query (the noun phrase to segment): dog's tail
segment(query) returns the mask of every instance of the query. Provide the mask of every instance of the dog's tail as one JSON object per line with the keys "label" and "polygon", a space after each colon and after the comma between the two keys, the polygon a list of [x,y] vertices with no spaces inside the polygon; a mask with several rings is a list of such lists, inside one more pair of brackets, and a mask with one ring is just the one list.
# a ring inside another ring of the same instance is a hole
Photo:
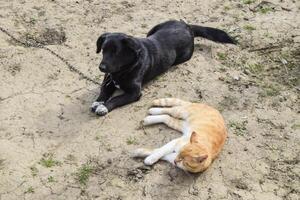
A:
{"label": "dog's tail", "polygon": [[217,42],[224,43],[228,43],[235,44],[238,43],[225,32],[219,29],[209,27],[205,27],[196,25],[189,25],[193,32],[195,37],[201,37]]}

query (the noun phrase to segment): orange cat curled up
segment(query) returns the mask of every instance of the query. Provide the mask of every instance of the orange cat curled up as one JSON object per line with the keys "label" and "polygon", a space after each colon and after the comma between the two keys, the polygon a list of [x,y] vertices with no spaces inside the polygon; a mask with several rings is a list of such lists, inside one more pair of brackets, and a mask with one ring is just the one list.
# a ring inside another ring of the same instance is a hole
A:
{"label": "orange cat curled up", "polygon": [[133,157],[146,157],[144,161],[145,165],[152,165],[159,160],[165,160],[178,167],[186,171],[194,173],[201,172],[207,169],[220,152],[225,142],[227,135],[225,124],[222,116],[217,110],[207,105],[198,103],[192,103],[173,98],[166,98],[162,99],[156,100],[153,103],[153,108],[149,109],[149,115],[144,120],[144,125],[149,125],[159,123],[164,123],[168,126],[183,133],[182,136],[173,140],[161,147],[156,149],[150,149],[142,148],[136,149],[133,153]]}

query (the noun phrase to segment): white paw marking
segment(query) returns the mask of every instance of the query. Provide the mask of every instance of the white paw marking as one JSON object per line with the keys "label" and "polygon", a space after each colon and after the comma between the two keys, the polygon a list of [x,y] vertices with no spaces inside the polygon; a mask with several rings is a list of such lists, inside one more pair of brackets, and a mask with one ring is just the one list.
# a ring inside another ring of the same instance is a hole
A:
{"label": "white paw marking", "polygon": [[113,80],[113,82],[116,88],[120,89],[120,85],[118,84]]}
{"label": "white paw marking", "polygon": [[100,105],[104,103],[105,102],[100,101],[102,102],[96,102],[98,101],[94,102],[93,102],[91,106],[91,109],[95,109]]}
{"label": "white paw marking", "polygon": [[152,165],[156,162],[159,160],[157,159],[156,158],[152,156],[148,156],[144,161],[145,165]]}
{"label": "white paw marking", "polygon": [[148,125],[152,123],[152,116],[148,116],[144,118],[143,121],[143,125]]}
{"label": "white paw marking", "polygon": [[182,132],[184,136],[190,137],[191,135],[191,131],[189,130],[191,130],[188,122],[185,121],[183,124],[182,130],[184,130]]}
{"label": "white paw marking", "polygon": [[108,109],[102,104],[100,104],[97,108],[95,112],[97,114],[101,116],[103,116],[107,114],[108,113]]}
{"label": "white paw marking", "polygon": [[148,117],[144,118],[143,122],[143,125],[147,125],[159,123],[165,123],[169,118],[169,116],[167,115],[149,115],[151,116],[146,116]]}
{"label": "white paw marking", "polygon": [[161,114],[161,108],[150,108],[148,112],[150,113],[148,114],[155,115]]}

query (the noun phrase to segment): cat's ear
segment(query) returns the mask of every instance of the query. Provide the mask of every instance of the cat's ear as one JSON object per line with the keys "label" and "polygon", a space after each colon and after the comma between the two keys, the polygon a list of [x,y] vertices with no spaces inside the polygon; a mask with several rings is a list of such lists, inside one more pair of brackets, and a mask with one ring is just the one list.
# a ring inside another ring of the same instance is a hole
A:
{"label": "cat's ear", "polygon": [[193,143],[197,143],[196,139],[197,135],[197,133],[196,132],[192,132],[190,139],[190,143],[193,144]]}
{"label": "cat's ear", "polygon": [[208,155],[205,155],[201,156],[192,158],[197,162],[200,163],[204,161],[204,160],[208,158]]}

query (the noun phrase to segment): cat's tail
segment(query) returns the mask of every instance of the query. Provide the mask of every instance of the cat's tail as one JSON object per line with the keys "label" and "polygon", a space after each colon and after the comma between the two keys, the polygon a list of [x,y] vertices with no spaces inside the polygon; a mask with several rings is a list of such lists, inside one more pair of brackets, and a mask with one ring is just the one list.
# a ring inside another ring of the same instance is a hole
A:
{"label": "cat's tail", "polygon": [[161,98],[163,99],[158,99],[153,101],[153,106],[169,107],[176,106],[182,106],[192,104],[189,102],[185,101],[175,98]]}
{"label": "cat's tail", "polygon": [[214,28],[201,26],[195,25],[189,25],[194,34],[195,37],[202,37],[216,42],[225,43],[237,44],[236,40],[235,40],[222,30]]}

